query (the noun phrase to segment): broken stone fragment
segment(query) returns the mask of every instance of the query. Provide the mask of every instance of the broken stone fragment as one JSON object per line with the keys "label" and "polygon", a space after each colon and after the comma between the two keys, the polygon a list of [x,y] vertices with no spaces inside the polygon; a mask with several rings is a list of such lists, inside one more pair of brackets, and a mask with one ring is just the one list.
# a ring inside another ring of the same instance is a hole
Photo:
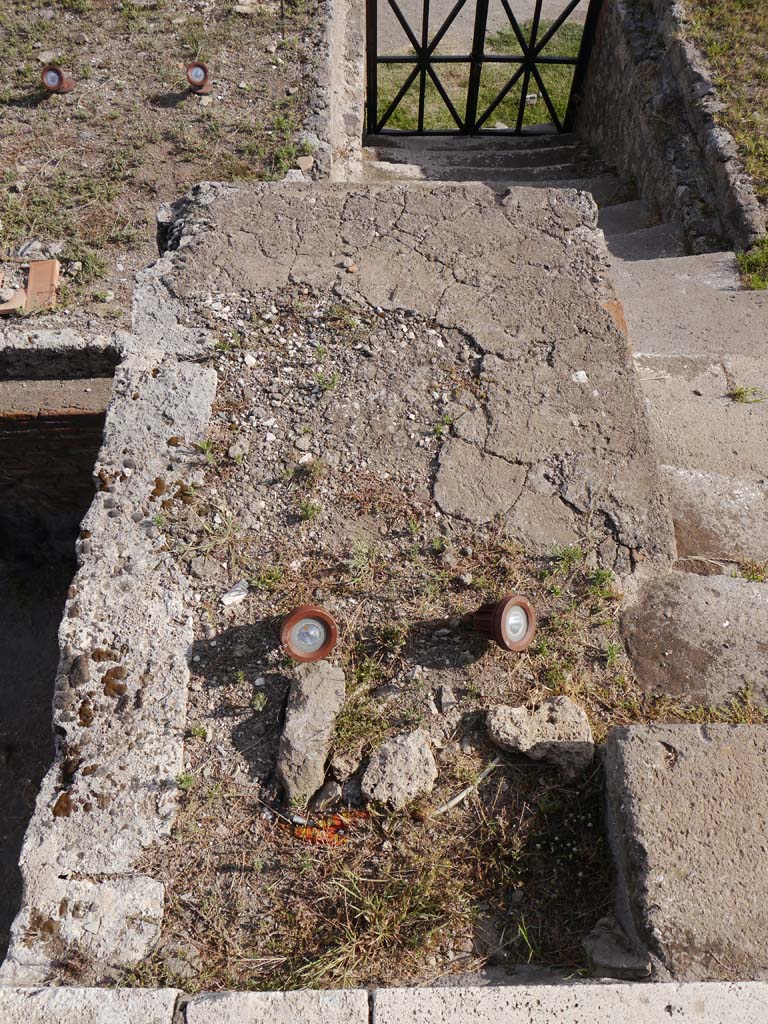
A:
{"label": "broken stone fragment", "polygon": [[582,941],[592,972],[595,976],[629,980],[648,978],[651,973],[652,965],[647,953],[635,950],[626,934],[614,917],[609,915],[600,919]]}
{"label": "broken stone fragment", "polygon": [[588,768],[593,759],[595,749],[591,729],[585,712],[568,697],[561,696],[546,700],[536,711],[531,712],[522,707],[497,706],[487,713],[487,727],[490,738],[500,749],[522,753],[534,760],[541,760],[558,768],[567,779],[575,779]]}
{"label": "broken stone fragment", "polygon": [[430,793],[438,776],[438,770],[426,733],[420,729],[410,733],[400,734],[385,742],[372,756],[363,776],[361,787],[364,798],[368,801],[386,805],[394,810],[401,809],[416,799]]}
{"label": "broken stone fragment", "polygon": [[345,677],[342,669],[325,661],[318,661],[297,666],[292,682],[287,705],[285,723],[280,742],[277,769],[288,803],[295,805],[305,805],[324,784],[326,763],[331,743],[335,721],[345,699]]}

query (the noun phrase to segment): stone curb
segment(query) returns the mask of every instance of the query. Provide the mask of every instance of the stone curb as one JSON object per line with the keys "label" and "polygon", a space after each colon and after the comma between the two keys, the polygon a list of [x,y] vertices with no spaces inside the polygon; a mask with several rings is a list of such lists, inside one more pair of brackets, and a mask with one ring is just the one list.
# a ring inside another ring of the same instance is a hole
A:
{"label": "stone curb", "polygon": [[625,1021],[629,1024],[659,1024],[672,1020],[677,1024],[761,1024],[768,1018],[768,983],[619,984],[576,983],[559,985],[510,986],[481,988],[406,989],[377,990],[373,995],[373,1024],[592,1024]]}
{"label": "stone curb", "polygon": [[202,995],[190,999],[185,1008],[187,1024],[293,1024],[318,1021],[324,1024],[369,1024],[369,995],[363,990],[348,990],[328,991],[314,990],[308,991],[268,992],[254,993],[228,992]]}
{"label": "stone curb", "polygon": [[624,1020],[636,1024],[662,1024],[670,1019],[679,1024],[762,1024],[768,1017],[768,983],[613,984],[573,982],[569,984],[484,987],[384,989],[369,994],[362,990],[266,992],[260,993],[226,992],[196,996],[181,1004],[179,990],[67,988],[0,988],[0,1020],[5,1024],[172,1024],[181,1018],[187,1024],[307,1024],[320,1020],[324,1024],[594,1024]]}
{"label": "stone curb", "polygon": [[157,990],[77,988],[60,987],[56,988],[0,988],[0,1021],[4,1024],[171,1024],[179,992],[174,989]]}

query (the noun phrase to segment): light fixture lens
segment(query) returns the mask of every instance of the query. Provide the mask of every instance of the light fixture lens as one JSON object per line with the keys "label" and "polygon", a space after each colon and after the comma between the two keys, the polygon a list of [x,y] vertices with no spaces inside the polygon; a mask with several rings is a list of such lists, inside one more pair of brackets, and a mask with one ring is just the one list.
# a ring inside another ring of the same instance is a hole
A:
{"label": "light fixture lens", "polygon": [[201,66],[192,66],[189,71],[189,77],[191,82],[195,84],[202,84],[204,81],[206,76],[205,71]]}
{"label": "light fixture lens", "polygon": [[509,642],[512,643],[519,643],[527,633],[529,626],[529,618],[524,608],[519,605],[512,605],[507,611],[504,617],[504,631]]}
{"label": "light fixture lens", "polygon": [[52,69],[50,69],[45,71],[44,76],[43,76],[45,85],[51,89],[55,89],[59,87],[61,81],[61,77],[58,72]]}
{"label": "light fixture lens", "polygon": [[300,655],[309,655],[318,651],[325,643],[328,637],[328,630],[320,620],[312,618],[305,618],[299,620],[291,631],[290,638],[291,645]]}

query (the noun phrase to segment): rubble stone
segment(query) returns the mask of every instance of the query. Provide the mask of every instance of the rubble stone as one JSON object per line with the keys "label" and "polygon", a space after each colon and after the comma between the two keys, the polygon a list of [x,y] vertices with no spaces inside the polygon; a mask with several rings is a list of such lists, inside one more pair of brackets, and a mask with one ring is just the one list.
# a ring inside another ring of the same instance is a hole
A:
{"label": "rubble stone", "polygon": [[325,782],[325,769],[336,717],[345,700],[345,677],[342,669],[325,661],[319,661],[298,666],[291,684],[283,732],[280,743],[277,770],[289,803],[306,803]]}
{"label": "rubble stone", "polygon": [[400,734],[387,741],[373,754],[362,778],[362,793],[366,800],[386,805],[395,810],[401,809],[414,800],[431,792],[438,775],[438,769],[426,734],[420,730],[410,733]]}
{"label": "rubble stone", "polygon": [[576,778],[586,770],[593,760],[595,748],[588,719],[583,710],[568,697],[561,696],[546,700],[536,711],[530,712],[522,707],[497,706],[487,713],[487,727],[491,740],[502,749],[523,754],[534,760],[540,760],[557,767],[567,779]]}

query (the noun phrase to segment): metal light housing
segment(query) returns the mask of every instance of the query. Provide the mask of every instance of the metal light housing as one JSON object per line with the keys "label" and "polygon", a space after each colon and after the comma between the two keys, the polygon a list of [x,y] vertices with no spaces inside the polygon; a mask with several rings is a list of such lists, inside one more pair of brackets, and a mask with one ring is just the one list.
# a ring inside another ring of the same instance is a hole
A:
{"label": "metal light housing", "polygon": [[186,76],[191,90],[198,95],[208,95],[212,90],[212,84],[210,80],[210,74],[208,66],[203,62],[196,61],[189,63],[186,67]]}
{"label": "metal light housing", "polygon": [[44,66],[41,71],[41,80],[43,87],[47,92],[61,94],[71,92],[75,87],[75,83],[73,79],[67,78],[61,67],[57,64],[49,63]]}
{"label": "metal light housing", "polygon": [[484,604],[473,614],[467,617],[471,626],[480,634],[488,637],[504,650],[511,652],[520,652],[529,647],[535,636],[537,628],[537,619],[535,609],[527,598],[516,594],[505,595],[501,600]]}
{"label": "metal light housing", "polygon": [[311,605],[302,605],[293,610],[283,621],[281,629],[281,644],[288,655],[295,661],[304,663],[318,661],[326,657],[336,645],[338,637],[338,627],[332,616],[323,608]]}

